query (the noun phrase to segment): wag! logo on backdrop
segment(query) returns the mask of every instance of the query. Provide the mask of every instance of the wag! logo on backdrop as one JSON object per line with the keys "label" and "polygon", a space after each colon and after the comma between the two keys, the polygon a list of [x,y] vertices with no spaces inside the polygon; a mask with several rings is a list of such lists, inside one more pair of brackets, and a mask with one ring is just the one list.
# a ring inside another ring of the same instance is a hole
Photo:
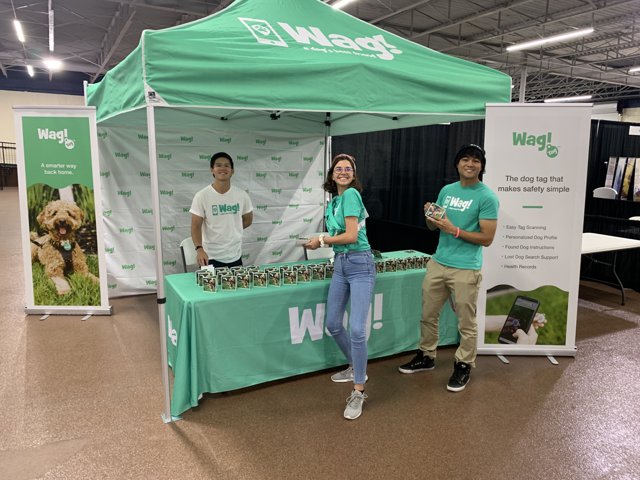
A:
{"label": "wag! logo on backdrop", "polygon": [[512,140],[514,146],[531,146],[535,147],[540,151],[544,150],[549,158],[555,158],[559,152],[559,148],[556,146],[551,144],[552,138],[552,133],[550,132],[540,135],[529,134],[528,132],[525,131],[521,132],[512,132]]}
{"label": "wag! logo on backdrop", "polygon": [[59,130],[55,131],[47,128],[37,128],[38,136],[38,140],[51,140],[55,141],[60,144],[64,144],[65,148],[72,150],[75,146],[75,141],[69,137],[68,133],[68,129]]}
{"label": "wag! logo on backdrop", "polygon": [[[310,47],[303,47],[307,50],[325,53],[346,54],[368,57],[376,57],[383,60],[394,60],[394,54],[402,54],[403,52],[385,40],[382,34],[375,35],[371,37],[362,37],[352,38],[343,34],[334,33],[326,34],[317,27],[292,26],[284,22],[278,22],[279,27],[292,41],[302,45],[306,45]],[[268,21],[263,19],[237,18],[251,33],[258,43],[272,46],[285,47],[290,46]]]}

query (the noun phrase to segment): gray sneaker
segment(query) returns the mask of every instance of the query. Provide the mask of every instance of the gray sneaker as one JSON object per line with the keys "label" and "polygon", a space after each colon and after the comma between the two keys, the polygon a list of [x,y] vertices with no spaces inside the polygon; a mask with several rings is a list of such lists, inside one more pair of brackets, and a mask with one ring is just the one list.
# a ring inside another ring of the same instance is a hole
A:
{"label": "gray sneaker", "polygon": [[353,390],[351,394],[347,399],[347,403],[346,407],[344,411],[344,418],[351,420],[356,420],[362,413],[362,409],[365,399],[369,397],[363,392]]}
{"label": "gray sneaker", "polygon": [[[335,374],[330,377],[332,381],[337,383],[354,382],[354,374],[353,367],[349,366],[348,368]],[[368,376],[365,374],[365,382],[368,380]]]}

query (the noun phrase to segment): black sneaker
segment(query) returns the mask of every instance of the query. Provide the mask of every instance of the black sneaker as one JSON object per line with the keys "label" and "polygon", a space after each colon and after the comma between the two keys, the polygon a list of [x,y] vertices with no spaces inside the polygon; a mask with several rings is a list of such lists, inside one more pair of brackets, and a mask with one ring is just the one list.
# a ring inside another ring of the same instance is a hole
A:
{"label": "black sneaker", "polygon": [[398,369],[401,373],[410,374],[417,372],[423,371],[430,370],[434,369],[435,365],[434,360],[429,357],[424,355],[423,351],[418,350],[414,358],[409,362],[400,366]]}
{"label": "black sneaker", "polygon": [[462,362],[454,362],[454,371],[448,382],[447,386],[447,390],[454,392],[458,392],[463,390],[466,386],[469,381],[470,377],[470,372],[471,368],[469,364]]}

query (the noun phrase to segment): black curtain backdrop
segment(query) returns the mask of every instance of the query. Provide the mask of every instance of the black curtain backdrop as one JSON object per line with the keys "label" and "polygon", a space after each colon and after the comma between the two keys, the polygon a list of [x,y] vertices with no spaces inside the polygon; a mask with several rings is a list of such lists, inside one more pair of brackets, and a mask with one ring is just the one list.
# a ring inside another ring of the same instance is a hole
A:
{"label": "black curtain backdrop", "polygon": [[[640,157],[640,136],[629,134],[629,127],[639,125],[635,124],[600,120],[591,123],[590,150],[585,205],[584,231],[636,239],[640,240],[640,222],[628,219],[633,216],[640,216],[640,202],[633,202],[630,196],[626,199],[607,199],[593,198],[593,189],[604,186],[607,168],[610,157]],[[617,272],[625,286],[640,292],[640,249],[620,251],[617,255]],[[581,274],[588,277],[614,281],[610,268],[599,265],[582,258]],[[597,256],[604,261],[610,261],[613,255],[604,253]]]}
{"label": "black curtain backdrop", "polygon": [[[458,176],[453,163],[453,156],[462,145],[473,143],[484,146],[484,120],[344,136],[332,137],[333,154],[346,153],[356,156],[358,176],[364,186],[363,199],[370,216],[367,222],[367,231],[372,247],[382,251],[412,249],[432,254],[437,246],[438,234],[426,228],[423,215],[423,204],[428,201],[435,201],[440,190],[444,185],[457,180]],[[587,176],[584,231],[640,239],[640,223],[628,220],[630,216],[640,216],[640,202],[620,200],[592,199],[592,190],[604,184],[609,156],[640,157],[640,136],[629,136],[629,123],[593,120],[591,124],[590,145]],[[640,248],[618,253],[618,273],[625,285],[640,292]],[[592,277],[607,279],[611,271],[583,261],[582,270]],[[487,160],[487,171],[492,167],[490,156]]]}
{"label": "black curtain backdrop", "polygon": [[585,210],[586,215],[601,215],[627,219],[631,216],[640,216],[640,202],[634,202],[630,199],[613,200],[607,199],[594,199],[592,193],[595,188],[604,186],[607,168],[610,157],[640,157],[640,136],[634,135],[629,135],[629,127],[640,125],[634,124],[600,120],[602,121],[592,121],[591,128],[591,140],[587,182],[587,192]]}
{"label": "black curtain backdrop", "polygon": [[440,190],[444,185],[457,180],[458,176],[453,163],[453,156],[463,144],[474,143],[482,146],[484,137],[484,120],[480,120],[447,125],[438,125],[343,136],[332,137],[332,154],[347,153],[356,157],[358,177],[364,186],[363,199],[370,216],[367,222],[367,232],[373,248],[384,251],[411,249],[433,254],[437,245],[438,233],[427,230],[424,220],[423,206],[426,201],[435,201]]}

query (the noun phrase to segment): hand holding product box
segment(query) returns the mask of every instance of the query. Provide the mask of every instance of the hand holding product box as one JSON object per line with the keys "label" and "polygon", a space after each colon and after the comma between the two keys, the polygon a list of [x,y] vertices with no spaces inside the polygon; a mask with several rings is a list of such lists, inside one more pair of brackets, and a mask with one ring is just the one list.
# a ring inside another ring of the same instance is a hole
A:
{"label": "hand holding product box", "polygon": [[445,209],[439,205],[435,203],[431,203],[425,212],[425,217],[432,218],[439,220],[443,218],[445,214]]}

